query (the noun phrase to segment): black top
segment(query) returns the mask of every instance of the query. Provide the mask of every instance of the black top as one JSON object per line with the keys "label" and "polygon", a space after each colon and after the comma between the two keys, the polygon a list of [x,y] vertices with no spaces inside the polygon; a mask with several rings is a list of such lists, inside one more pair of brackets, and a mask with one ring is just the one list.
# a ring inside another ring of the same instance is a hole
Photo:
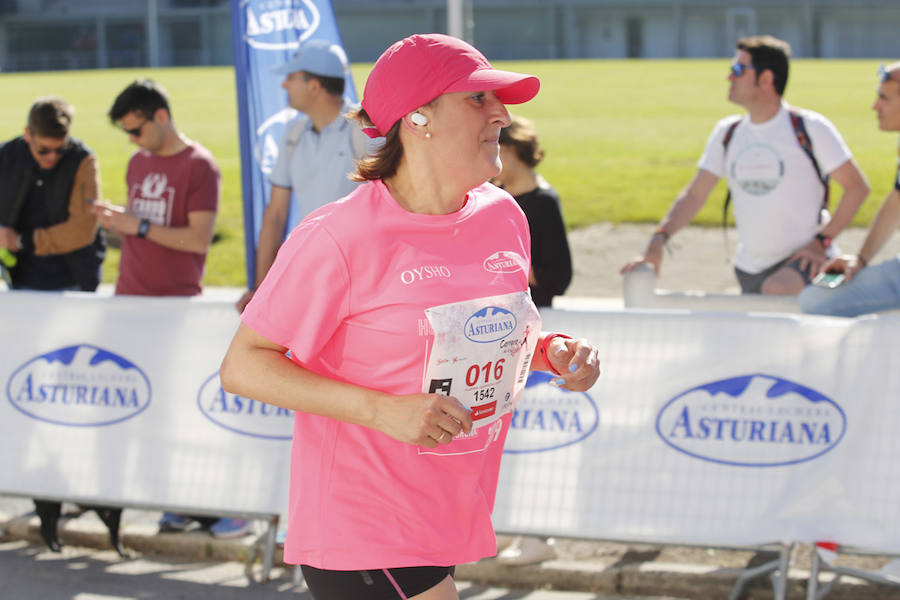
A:
{"label": "black top", "polygon": [[91,154],[90,150],[77,139],[70,137],[66,150],[54,168],[50,170],[41,169],[33,157],[26,141],[20,136],[0,145],[0,225],[10,226],[22,236],[23,248],[16,253],[18,262],[9,272],[13,289],[63,290],[77,287],[85,291],[93,291],[100,282],[100,265],[105,255],[105,239],[99,228],[92,243],[84,247],[65,254],[36,255],[33,239],[34,230],[65,222],[69,217],[69,202],[78,169],[84,159]]}
{"label": "black top", "polygon": [[538,187],[533,190],[514,197],[527,217],[531,239],[532,267],[537,284],[530,287],[533,300],[537,306],[551,306],[553,296],[564,294],[572,278],[572,263],[557,192],[551,187]]}

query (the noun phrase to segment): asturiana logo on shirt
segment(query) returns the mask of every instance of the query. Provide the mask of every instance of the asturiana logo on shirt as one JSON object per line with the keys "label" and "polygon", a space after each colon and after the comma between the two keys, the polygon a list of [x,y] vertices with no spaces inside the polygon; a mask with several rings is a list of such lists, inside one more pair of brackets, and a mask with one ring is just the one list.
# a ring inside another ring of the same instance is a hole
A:
{"label": "asturiana logo on shirt", "polygon": [[[315,3],[309,0],[242,0],[241,9],[246,13],[246,25],[245,38],[250,46],[258,49],[271,50],[296,49],[304,41],[315,32],[320,23],[321,17]],[[295,41],[292,37],[286,42],[284,31],[301,30],[302,34]]]}
{"label": "asturiana logo on shirt", "polygon": [[490,306],[482,309],[471,315],[467,320],[464,327],[465,338],[478,343],[487,343],[500,340],[508,336],[516,329],[517,323],[516,316],[511,312],[500,307]]}
{"label": "asturiana logo on shirt", "polygon": [[512,273],[524,270],[524,266],[525,262],[523,257],[516,253],[511,251],[499,251],[486,258],[483,263],[484,269],[490,272],[497,273]]}
{"label": "asturiana logo on shirt", "polygon": [[197,395],[197,405],[202,414],[217,426],[235,433],[260,438],[287,440],[292,439],[293,421],[293,412],[289,410],[226,392],[222,387],[218,371],[205,380]]}
{"label": "asturiana logo on shirt", "polygon": [[151,393],[150,381],[139,367],[127,359],[95,346],[84,344],[61,348],[32,358],[14,371],[7,384],[7,397],[12,406],[30,418],[65,426],[101,426],[114,424],[133,417],[145,410],[150,403]]}
{"label": "asturiana logo on shirt", "polygon": [[762,374],[752,374],[715,381],[697,386],[679,394],[667,402],[657,415],[656,430],[662,440],[676,450],[692,457],[721,464],[750,467],[782,466],[812,460],[832,450],[843,438],[847,425],[845,413],[835,401],[812,389],[779,377]]}
{"label": "asturiana logo on shirt", "polygon": [[546,372],[534,371],[529,374],[525,391],[512,417],[509,435],[504,449],[504,453],[530,453],[554,450],[582,442],[599,427],[599,410],[593,398],[587,392],[575,392],[548,384],[556,376]]}

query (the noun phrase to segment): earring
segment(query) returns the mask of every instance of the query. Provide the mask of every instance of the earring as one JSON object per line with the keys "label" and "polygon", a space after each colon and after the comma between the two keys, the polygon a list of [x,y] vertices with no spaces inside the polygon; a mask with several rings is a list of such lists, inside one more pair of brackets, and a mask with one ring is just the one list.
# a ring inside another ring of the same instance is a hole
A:
{"label": "earring", "polygon": [[425,138],[428,139],[430,139],[432,137],[430,132],[426,132],[425,134]]}

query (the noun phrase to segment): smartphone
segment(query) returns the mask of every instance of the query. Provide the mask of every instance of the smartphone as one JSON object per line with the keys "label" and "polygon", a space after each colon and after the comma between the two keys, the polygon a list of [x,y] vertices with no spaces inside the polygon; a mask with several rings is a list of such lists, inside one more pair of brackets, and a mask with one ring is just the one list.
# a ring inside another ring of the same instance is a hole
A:
{"label": "smartphone", "polygon": [[821,287],[830,288],[828,289],[835,288],[842,284],[845,278],[844,273],[832,273],[827,272],[818,274],[812,281],[813,284]]}

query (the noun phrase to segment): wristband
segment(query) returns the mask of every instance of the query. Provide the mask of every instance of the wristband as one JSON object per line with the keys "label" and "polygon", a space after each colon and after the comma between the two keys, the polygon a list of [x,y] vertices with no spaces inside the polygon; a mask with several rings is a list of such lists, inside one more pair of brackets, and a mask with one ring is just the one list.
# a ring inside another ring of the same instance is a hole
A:
{"label": "wristband", "polygon": [[868,261],[860,254],[858,254],[856,258],[863,268],[867,267],[868,263]]}
{"label": "wristband", "polygon": [[148,218],[144,218],[140,220],[139,226],[137,232],[137,237],[141,238],[145,238],[149,231],[151,223]]}
{"label": "wristband", "polygon": [[829,248],[832,242],[832,238],[821,233],[816,233],[814,237],[825,249]]}
{"label": "wristband", "polygon": [[652,237],[661,237],[664,244],[669,240],[670,234],[661,227],[659,227],[654,233]]}
{"label": "wristband", "polygon": [[555,338],[558,337],[566,339],[572,339],[570,336],[559,333],[552,333],[547,335],[538,342],[537,350],[540,356],[544,359],[545,363],[551,372],[559,376],[564,375],[555,369],[548,358],[548,351],[550,342]]}

